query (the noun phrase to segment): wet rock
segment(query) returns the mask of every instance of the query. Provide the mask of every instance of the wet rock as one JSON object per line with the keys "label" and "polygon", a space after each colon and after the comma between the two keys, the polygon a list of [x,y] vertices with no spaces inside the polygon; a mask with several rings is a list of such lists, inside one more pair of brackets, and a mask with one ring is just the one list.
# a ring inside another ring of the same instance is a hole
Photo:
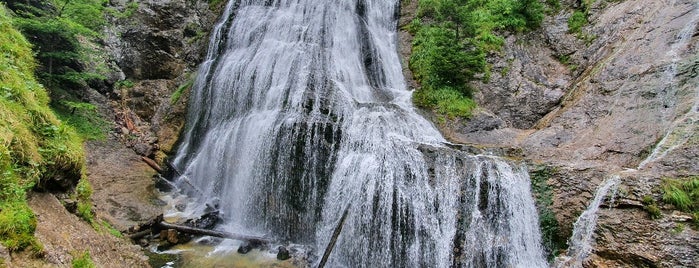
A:
{"label": "wet rock", "polygon": [[63,199],[63,205],[66,209],[69,212],[75,214],[77,210],[77,205],[78,205],[77,201],[69,199],[65,199],[64,201]]}
{"label": "wet rock", "polygon": [[219,223],[223,221],[219,214],[219,211],[212,211],[203,215],[196,219],[190,219],[184,222],[185,225],[201,229],[212,229]]}
{"label": "wet rock", "polygon": [[253,245],[249,242],[246,241],[246,242],[241,243],[241,244],[237,250],[238,253],[242,254],[246,254],[252,250],[253,249]]}
{"label": "wet rock", "polygon": [[290,258],[291,258],[290,252],[289,251],[286,247],[282,246],[279,246],[278,248],[278,252],[276,256],[277,259],[280,260],[286,260]]}

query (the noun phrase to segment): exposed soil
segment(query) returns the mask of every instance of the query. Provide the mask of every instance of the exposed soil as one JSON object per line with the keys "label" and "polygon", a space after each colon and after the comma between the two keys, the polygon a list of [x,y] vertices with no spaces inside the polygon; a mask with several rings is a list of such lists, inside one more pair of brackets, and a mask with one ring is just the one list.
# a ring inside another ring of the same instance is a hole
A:
{"label": "exposed soil", "polygon": [[148,267],[147,259],[140,251],[140,247],[132,244],[124,238],[119,238],[105,231],[98,231],[87,223],[67,211],[55,196],[49,193],[32,193],[29,198],[29,204],[37,218],[37,227],[35,235],[44,246],[44,255],[42,259],[35,258],[26,253],[13,254],[11,261],[4,263],[9,267],[71,267],[71,262],[75,256],[79,256],[85,251],[89,251],[91,258],[97,267]]}
{"label": "exposed soil", "polygon": [[92,198],[97,216],[106,220],[117,229],[123,231],[139,222],[148,220],[162,213],[162,209],[159,204],[159,200],[155,194],[154,183],[152,177],[157,173],[143,162],[140,157],[132,150],[115,140],[97,141],[86,143],[88,174],[89,180],[93,187],[94,192]]}

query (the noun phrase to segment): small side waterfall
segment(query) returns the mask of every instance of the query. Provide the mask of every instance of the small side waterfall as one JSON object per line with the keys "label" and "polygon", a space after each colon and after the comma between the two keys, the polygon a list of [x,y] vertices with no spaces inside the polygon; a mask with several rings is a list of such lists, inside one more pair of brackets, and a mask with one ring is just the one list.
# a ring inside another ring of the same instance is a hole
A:
{"label": "small side waterfall", "polygon": [[594,241],[594,230],[595,232],[598,217],[597,213],[601,204],[611,191],[609,198],[609,203],[612,204],[621,178],[617,175],[613,175],[602,182],[596,191],[594,198],[585,211],[579,217],[574,226],[573,233],[568,243],[569,247],[567,255],[556,258],[554,266],[562,268],[567,267],[577,268],[582,267],[582,263],[588,256],[591,253]]}
{"label": "small side waterfall", "polygon": [[536,212],[526,167],[495,157],[469,154],[450,148],[434,126],[415,112],[403,77],[397,52],[396,17],[399,1],[377,0],[231,0],[224,17],[215,28],[206,62],[201,67],[193,90],[186,129],[173,165],[184,172],[177,180],[185,189],[191,183],[191,202],[185,213],[201,212],[207,203],[218,200],[225,222],[220,228],[230,231],[271,235],[278,241],[305,244],[323,250],[346,207],[349,212],[334,250],[328,261],[328,267],[545,267]]}
{"label": "small side waterfall", "polygon": [[[668,128],[667,132],[654,148],[650,155],[639,164],[637,169],[642,169],[650,163],[663,157],[680,146],[686,143],[699,128],[699,86],[694,85],[694,100],[691,107],[687,108],[687,112],[678,118],[668,118],[672,121]],[[670,92],[676,92],[678,87],[676,78],[679,63],[682,58],[681,54],[682,50],[686,49],[699,21],[699,3],[696,3],[691,20],[680,30],[666,55],[671,61],[663,73],[662,83]],[[675,99],[669,99],[664,101],[666,107],[674,106]],[[666,95],[674,97],[675,93]]]}

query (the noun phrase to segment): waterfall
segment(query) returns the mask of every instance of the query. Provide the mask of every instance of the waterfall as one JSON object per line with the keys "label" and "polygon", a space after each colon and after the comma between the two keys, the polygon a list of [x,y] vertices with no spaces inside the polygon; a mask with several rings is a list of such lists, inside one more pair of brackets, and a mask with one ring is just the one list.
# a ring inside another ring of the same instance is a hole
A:
{"label": "waterfall", "polygon": [[[642,169],[648,164],[658,159],[662,158],[667,154],[687,142],[692,136],[695,131],[699,130],[697,126],[699,123],[699,87],[694,86],[694,97],[691,108],[688,108],[686,113],[676,119],[671,123],[667,132],[655,147],[648,157],[639,164],[638,169]],[[686,49],[699,21],[699,4],[695,4],[695,8],[692,16],[689,22],[680,30],[666,55],[671,61],[663,73],[661,83],[666,87],[669,92],[667,96],[674,97],[678,86],[675,78],[677,74],[679,62],[682,58],[681,54],[681,50]],[[669,107],[674,106],[675,101],[667,98],[664,102],[665,107]]]}
{"label": "waterfall", "polygon": [[568,243],[569,245],[568,253],[564,256],[557,258],[554,267],[570,267],[577,268],[582,267],[582,263],[588,256],[592,250],[594,240],[593,237],[597,222],[598,217],[597,213],[601,204],[611,190],[610,202],[610,207],[613,202],[620,180],[619,175],[614,175],[602,181],[596,192],[594,198],[585,211],[580,215],[578,219],[574,224],[573,233]]}
{"label": "waterfall", "polygon": [[526,167],[492,156],[472,155],[450,148],[433,125],[415,112],[402,73],[397,48],[396,23],[399,1],[377,0],[231,0],[212,35],[207,59],[200,69],[192,93],[186,128],[173,165],[183,172],[176,181],[188,189],[192,201],[186,210],[196,212],[218,199],[225,223],[218,227],[229,231],[271,235],[280,242],[303,243],[323,251],[346,207],[349,212],[328,263],[328,267],[545,267],[536,212]]}

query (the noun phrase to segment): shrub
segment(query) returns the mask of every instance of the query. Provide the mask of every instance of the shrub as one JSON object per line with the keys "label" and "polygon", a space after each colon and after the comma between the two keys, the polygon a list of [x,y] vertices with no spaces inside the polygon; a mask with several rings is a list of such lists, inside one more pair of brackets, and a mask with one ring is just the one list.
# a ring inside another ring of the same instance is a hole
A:
{"label": "shrub", "polygon": [[406,26],[407,30],[414,35],[413,52],[410,58],[410,68],[422,87],[414,96],[413,100],[418,106],[431,109],[442,115],[462,117],[468,117],[475,104],[470,99],[471,94],[468,82],[481,78],[487,82],[489,75],[489,69],[485,60],[485,55],[490,52],[499,51],[505,40],[498,35],[499,31],[513,31],[520,32],[538,27],[544,16],[544,5],[538,0],[486,0],[478,1],[456,0],[418,0],[418,17]]}

